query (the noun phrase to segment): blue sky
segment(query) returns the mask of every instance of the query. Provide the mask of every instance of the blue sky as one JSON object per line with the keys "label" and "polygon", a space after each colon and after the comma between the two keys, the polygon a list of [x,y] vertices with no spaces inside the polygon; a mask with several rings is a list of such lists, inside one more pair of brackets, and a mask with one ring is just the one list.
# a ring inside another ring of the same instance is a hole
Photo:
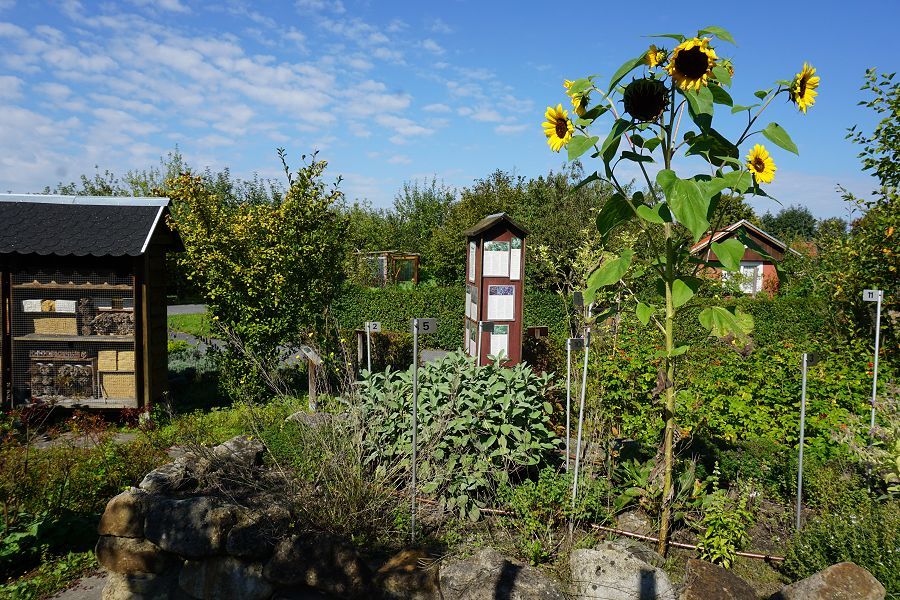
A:
{"label": "blue sky", "polygon": [[[316,147],[330,164],[329,175],[345,177],[342,188],[350,199],[367,198],[376,206],[387,206],[404,181],[434,176],[451,186],[464,186],[498,168],[532,177],[562,166],[564,157],[550,152],[539,126],[546,105],[566,102],[561,81],[598,73],[606,80],[622,62],[642,51],[650,41],[643,34],[693,31],[713,23],[731,31],[739,46],[717,43],[719,55],[733,58],[736,70],[733,94],[737,103],[750,104],[753,91],[794,74],[808,60],[822,78],[818,101],[805,117],[779,99],[766,119],[781,122],[801,149],[799,158],[769,145],[779,169],[770,191],[785,204],[806,204],[819,216],[844,215],[844,206],[834,188],[839,183],[863,195],[876,186],[874,180],[860,171],[856,148],[843,138],[847,127],[856,123],[871,129],[874,116],[857,105],[865,69],[897,70],[895,36],[900,4],[894,1],[712,3],[707,2],[583,3],[585,14],[573,10],[578,4],[453,0],[422,2],[303,0],[276,3],[235,0],[133,0],[118,2],[0,0],[0,141],[0,190],[31,192],[99,167],[119,173],[150,166],[177,144],[193,167],[229,168],[238,176],[282,177],[274,148],[285,147],[294,161]],[[752,203],[762,211],[779,206],[762,199]]]}

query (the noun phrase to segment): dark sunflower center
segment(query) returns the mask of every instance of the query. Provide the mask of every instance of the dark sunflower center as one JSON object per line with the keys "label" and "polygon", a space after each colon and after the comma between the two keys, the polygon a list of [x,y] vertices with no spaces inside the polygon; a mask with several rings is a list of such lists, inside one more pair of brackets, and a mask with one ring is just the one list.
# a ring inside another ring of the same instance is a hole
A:
{"label": "dark sunflower center", "polygon": [[631,82],[625,89],[623,99],[625,111],[638,121],[647,122],[655,120],[663,111],[667,103],[668,95],[665,85],[660,81],[652,79],[639,79]]}
{"label": "dark sunflower center", "polygon": [[567,135],[568,131],[568,127],[567,120],[562,118],[557,118],[555,128],[555,132],[558,138],[563,138]]}
{"label": "dark sunflower center", "polygon": [[709,67],[709,58],[700,48],[695,46],[688,50],[684,50],[680,51],[675,59],[675,66],[676,70],[691,79],[697,79],[703,76],[707,71]]}
{"label": "dark sunflower center", "polygon": [[806,92],[807,85],[807,81],[806,77],[801,77],[799,83],[799,95],[800,97],[804,97]]}
{"label": "dark sunflower center", "polygon": [[757,157],[753,160],[753,164],[754,170],[761,173],[765,170],[765,163],[761,158]]}

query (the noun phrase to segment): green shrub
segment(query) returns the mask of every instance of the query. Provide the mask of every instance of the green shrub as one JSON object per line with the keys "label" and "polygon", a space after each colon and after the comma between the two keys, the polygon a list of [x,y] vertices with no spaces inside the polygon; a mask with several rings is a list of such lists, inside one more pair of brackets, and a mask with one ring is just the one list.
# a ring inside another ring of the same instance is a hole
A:
{"label": "green shrub", "polygon": [[[480,518],[480,509],[491,501],[498,485],[507,483],[511,477],[541,466],[551,460],[559,442],[550,428],[551,404],[544,399],[550,383],[549,376],[537,376],[526,364],[504,369],[497,364],[478,367],[460,351],[428,364],[419,370],[418,424],[419,479],[422,491],[440,499],[442,505],[474,519]],[[382,373],[369,374],[360,385],[361,407],[368,464],[378,467],[397,464],[408,470],[411,450],[411,371],[393,371],[389,368]]]}
{"label": "green shrub", "polygon": [[10,583],[0,584],[0,600],[34,600],[50,597],[67,588],[74,581],[81,577],[85,576],[97,568],[97,562],[93,551],[77,553],[70,552],[59,558],[46,561],[34,573],[29,576]]}
{"label": "green shrub", "polygon": [[180,355],[189,352],[193,346],[188,341],[177,339],[169,339],[167,343],[167,349],[170,360],[172,359],[173,355]]}
{"label": "green shrub", "polygon": [[526,480],[515,486],[503,486],[497,496],[514,515],[504,520],[505,524],[517,533],[517,550],[534,565],[550,560],[566,536],[565,526],[570,519],[603,522],[609,517],[606,506],[610,485],[604,480],[584,478],[580,481],[578,497],[574,506],[572,502],[573,474],[561,472],[551,467],[544,467],[536,480]]}
{"label": "green shrub", "polygon": [[784,572],[793,579],[805,578],[826,567],[841,562],[850,561],[870,571],[885,587],[889,598],[900,597],[900,502],[895,500],[881,503],[868,501],[855,506],[845,506],[837,513],[820,516],[811,521],[791,540],[784,565]]}
{"label": "green shrub", "polygon": [[736,557],[736,553],[744,548],[750,541],[749,529],[755,521],[750,505],[750,496],[752,488],[752,481],[742,482],[737,485],[733,495],[729,495],[728,491],[719,487],[719,471],[715,469],[712,476],[712,491],[704,500],[704,513],[699,525],[704,529],[698,546],[701,558],[729,569]]}

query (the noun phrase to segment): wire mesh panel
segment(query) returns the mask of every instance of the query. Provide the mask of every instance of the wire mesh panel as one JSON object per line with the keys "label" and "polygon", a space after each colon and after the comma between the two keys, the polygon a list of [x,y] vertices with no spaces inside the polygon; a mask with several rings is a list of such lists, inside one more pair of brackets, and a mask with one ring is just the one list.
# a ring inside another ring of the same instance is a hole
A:
{"label": "wire mesh panel", "polygon": [[58,404],[116,408],[137,406],[137,391],[135,365],[135,338],[134,277],[128,273],[101,270],[23,271],[11,272],[10,296],[11,380],[14,403],[49,402]]}

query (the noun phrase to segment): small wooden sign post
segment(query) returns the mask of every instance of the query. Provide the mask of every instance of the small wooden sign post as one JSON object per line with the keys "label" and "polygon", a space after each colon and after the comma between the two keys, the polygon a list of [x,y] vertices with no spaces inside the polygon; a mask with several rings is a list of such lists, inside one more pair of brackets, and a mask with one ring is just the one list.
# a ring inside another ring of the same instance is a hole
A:
{"label": "small wooden sign post", "polygon": [[316,370],[322,363],[322,359],[314,349],[307,345],[301,345],[300,349],[307,359],[308,367],[308,405],[311,412],[317,412]]}

